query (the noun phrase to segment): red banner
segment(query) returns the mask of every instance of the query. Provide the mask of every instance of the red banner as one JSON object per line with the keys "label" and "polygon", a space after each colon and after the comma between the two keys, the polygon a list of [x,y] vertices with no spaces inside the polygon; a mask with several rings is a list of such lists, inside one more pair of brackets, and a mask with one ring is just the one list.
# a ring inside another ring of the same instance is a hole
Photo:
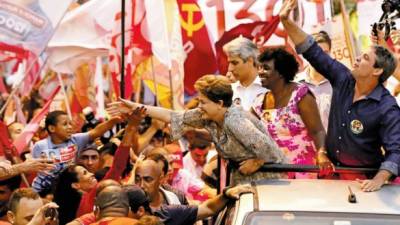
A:
{"label": "red banner", "polygon": [[180,14],[181,28],[183,45],[187,53],[187,57],[184,64],[184,68],[185,74],[184,79],[185,91],[192,96],[195,92],[193,85],[197,79],[206,74],[213,74],[217,72],[217,63],[208,32],[202,13],[198,5],[196,0],[179,0],[177,1]]}
{"label": "red banner", "polygon": [[274,16],[268,21],[259,21],[245,24],[241,24],[224,33],[218,42],[216,42],[215,46],[217,54],[219,70],[221,74],[226,74],[228,66],[227,57],[224,53],[222,47],[227,43],[236,38],[240,36],[240,35],[244,37],[254,41],[261,45],[265,43],[271,36],[274,32],[278,26],[280,21],[278,16]]}

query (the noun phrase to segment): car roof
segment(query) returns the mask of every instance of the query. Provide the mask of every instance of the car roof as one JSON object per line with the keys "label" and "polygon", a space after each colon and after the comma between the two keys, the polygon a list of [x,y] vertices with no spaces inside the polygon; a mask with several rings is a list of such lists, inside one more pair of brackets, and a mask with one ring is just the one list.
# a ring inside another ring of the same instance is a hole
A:
{"label": "car roof", "polygon": [[[248,196],[243,196],[243,201],[254,201],[251,204],[257,203],[259,211],[301,211],[324,212],[340,212],[363,213],[390,214],[400,215],[400,185],[386,185],[380,190],[376,192],[363,192],[360,188],[360,184],[356,181],[331,180],[303,179],[297,179],[293,180],[264,180],[256,182],[256,186],[257,193],[254,197],[256,201]],[[356,197],[357,203],[349,203],[348,198],[350,193],[348,188],[349,186]],[[247,204],[241,203],[242,207]]]}

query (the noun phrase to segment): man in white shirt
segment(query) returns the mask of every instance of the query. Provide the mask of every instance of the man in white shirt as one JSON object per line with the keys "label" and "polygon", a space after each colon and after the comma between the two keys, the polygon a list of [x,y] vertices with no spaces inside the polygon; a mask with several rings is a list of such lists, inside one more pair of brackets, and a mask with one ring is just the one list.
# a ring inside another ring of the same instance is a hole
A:
{"label": "man in white shirt", "polygon": [[262,85],[257,73],[257,57],[259,53],[256,45],[250,40],[243,37],[239,37],[235,39],[224,45],[223,49],[225,54],[227,55],[228,63],[228,73],[232,73],[237,81],[232,84],[233,93],[233,101],[238,104],[239,104],[246,110],[250,110],[254,100],[257,95],[265,93],[267,90]]}
{"label": "man in white shirt", "polygon": [[191,174],[196,176],[197,178],[201,179],[201,175],[203,170],[204,165],[214,156],[217,155],[215,151],[210,152],[212,146],[210,134],[206,133],[194,131],[194,134],[192,138],[188,140],[189,144],[188,150],[190,151],[183,157],[183,168],[190,172]]}

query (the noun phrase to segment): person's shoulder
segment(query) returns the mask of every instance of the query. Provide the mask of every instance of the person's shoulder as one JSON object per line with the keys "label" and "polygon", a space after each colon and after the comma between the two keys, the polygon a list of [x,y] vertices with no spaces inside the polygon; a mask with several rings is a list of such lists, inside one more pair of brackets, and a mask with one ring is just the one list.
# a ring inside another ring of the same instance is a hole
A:
{"label": "person's shoulder", "polygon": [[70,141],[74,143],[79,142],[77,141],[85,140],[85,141],[89,139],[89,132],[84,132],[86,133],[76,133],[71,135]]}
{"label": "person's shoulder", "polygon": [[225,120],[224,123],[228,125],[229,123],[234,122],[235,122],[235,119],[239,117],[243,117],[245,115],[245,111],[242,106],[233,104],[227,109],[227,112],[225,116]]}
{"label": "person's shoulder", "polygon": [[396,97],[390,94],[389,90],[385,89],[387,88],[382,88],[382,94],[380,104],[379,104],[381,108],[385,110],[389,109],[393,109],[400,110],[397,102]]}
{"label": "person's shoulder", "polygon": [[52,141],[48,139],[51,137],[49,137],[44,139],[43,139],[36,142],[34,145],[33,149],[45,149],[49,148],[48,143],[49,145],[49,140],[50,142]]}
{"label": "person's shoulder", "polygon": [[86,132],[82,133],[76,133],[71,135],[71,139],[74,138],[79,138],[89,136],[89,132]]}

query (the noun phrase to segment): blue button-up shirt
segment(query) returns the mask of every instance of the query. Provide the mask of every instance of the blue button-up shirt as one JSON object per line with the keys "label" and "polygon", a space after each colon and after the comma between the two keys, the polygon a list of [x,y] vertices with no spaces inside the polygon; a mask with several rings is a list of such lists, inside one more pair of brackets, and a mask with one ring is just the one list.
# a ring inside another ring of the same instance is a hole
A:
{"label": "blue button-up shirt", "polygon": [[332,86],[333,90],[326,144],[329,158],[337,165],[352,166],[373,167],[389,171],[396,176],[399,174],[400,154],[400,110],[395,99],[382,84],[378,84],[374,90],[364,99],[353,102],[355,82],[350,70],[343,64],[333,59],[320,48],[310,35],[307,40],[296,48],[297,52],[303,55],[317,71],[328,79]]}

